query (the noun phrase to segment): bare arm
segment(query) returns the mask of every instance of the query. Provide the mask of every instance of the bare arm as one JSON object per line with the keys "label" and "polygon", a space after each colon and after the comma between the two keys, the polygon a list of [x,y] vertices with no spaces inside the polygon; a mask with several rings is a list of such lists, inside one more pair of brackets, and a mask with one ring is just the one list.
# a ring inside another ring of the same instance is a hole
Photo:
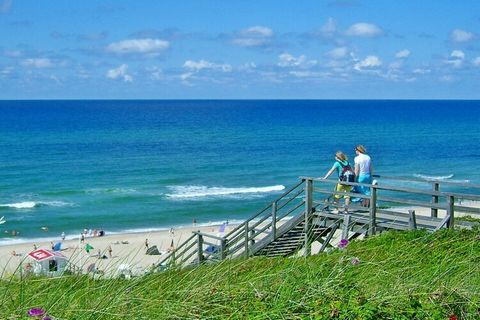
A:
{"label": "bare arm", "polygon": [[357,163],[356,162],[354,170],[356,178],[357,177],[359,176],[360,167],[359,169],[359,164]]}
{"label": "bare arm", "polygon": [[333,166],[332,167],[323,178],[324,179],[326,179],[336,170],[335,165]]}

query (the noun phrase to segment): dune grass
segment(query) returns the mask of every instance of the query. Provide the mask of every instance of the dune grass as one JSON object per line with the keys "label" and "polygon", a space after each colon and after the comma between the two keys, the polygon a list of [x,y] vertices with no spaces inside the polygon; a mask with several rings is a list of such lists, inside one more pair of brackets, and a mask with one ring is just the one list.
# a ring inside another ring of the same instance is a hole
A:
{"label": "dune grass", "polygon": [[34,307],[44,308],[49,314],[57,319],[480,319],[480,230],[475,228],[469,231],[444,230],[431,234],[422,231],[406,232],[388,232],[360,241],[352,241],[344,250],[336,249],[328,253],[302,258],[264,258],[240,259],[188,269],[152,274],[130,280],[118,279],[106,279],[94,280],[87,276],[66,276],[54,279],[13,277],[0,282],[0,319],[27,319],[27,310]]}

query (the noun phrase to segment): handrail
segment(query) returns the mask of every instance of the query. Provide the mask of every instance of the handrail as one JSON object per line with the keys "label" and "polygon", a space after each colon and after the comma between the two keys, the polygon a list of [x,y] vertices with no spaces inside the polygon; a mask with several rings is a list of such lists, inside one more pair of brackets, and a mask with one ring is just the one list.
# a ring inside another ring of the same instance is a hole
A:
{"label": "handrail", "polygon": [[214,239],[219,240],[221,241],[226,239],[226,237],[222,237],[216,236],[206,233],[198,231],[194,231],[191,233],[197,234],[195,235],[200,235],[205,237],[209,237]]}
{"label": "handrail", "polygon": [[418,178],[400,177],[377,175],[374,174],[372,177],[374,178],[378,178],[388,180],[406,181],[413,182],[432,183],[436,183],[449,185],[462,186],[470,188],[480,188],[480,184],[471,183],[469,182],[467,183],[444,180],[436,179],[422,179]]}
{"label": "handrail", "polygon": [[[255,214],[248,219],[246,221],[239,225],[227,234],[226,237],[228,237],[236,231],[240,229],[241,229],[242,226],[251,221],[257,217],[268,209],[271,208],[272,205],[270,203],[269,205],[265,207]],[[303,184],[303,181],[301,181],[286,191],[280,196],[277,199],[277,200],[282,198],[289,194],[291,192],[298,187]]]}
{"label": "handrail", "polygon": [[[256,253],[262,247],[277,239],[278,229],[282,233],[289,232],[293,224],[300,220],[305,221],[304,228],[305,235],[304,240],[305,255],[310,255],[311,246],[311,240],[308,234],[311,222],[309,216],[318,205],[324,205],[322,211],[327,208],[321,215],[328,215],[330,211],[327,206],[340,207],[337,203],[321,201],[321,194],[347,196],[366,199],[370,202],[370,207],[358,207],[359,211],[355,211],[356,205],[349,206],[354,212],[361,212],[366,216],[362,218],[366,225],[366,231],[370,236],[388,225],[384,218],[377,218],[377,213],[392,215],[393,219],[406,216],[399,212],[384,210],[378,205],[379,201],[390,203],[425,207],[431,209],[431,221],[438,222],[437,211],[445,213],[441,227],[453,228],[455,221],[455,212],[479,214],[480,208],[458,205],[454,202],[460,199],[480,200],[480,195],[455,192],[440,191],[439,186],[446,184],[480,189],[480,185],[459,183],[445,181],[413,179],[409,178],[373,175],[377,179],[416,182],[430,184],[430,190],[423,188],[395,187],[390,184],[386,185],[380,180],[380,184],[373,184],[353,182],[341,182],[337,180],[308,177],[300,177],[300,181],[284,192],[272,202],[238,225],[224,236],[218,236],[199,231],[193,231],[191,236],[178,247],[161,260],[160,265],[171,258],[180,265],[187,263],[201,263],[207,259],[218,257],[222,259],[242,255],[249,256]],[[358,193],[327,190],[326,184],[339,184],[350,186],[357,186],[368,187],[371,191],[371,195],[363,195]],[[295,215],[293,219],[277,228],[277,223],[291,214]],[[208,246],[218,246],[219,252],[207,252]],[[205,242],[204,238],[220,241],[219,245],[211,240]],[[340,216],[334,214],[329,218],[334,219]],[[325,186],[320,186],[314,187],[314,182]],[[428,201],[424,201],[425,197],[429,197]]]}

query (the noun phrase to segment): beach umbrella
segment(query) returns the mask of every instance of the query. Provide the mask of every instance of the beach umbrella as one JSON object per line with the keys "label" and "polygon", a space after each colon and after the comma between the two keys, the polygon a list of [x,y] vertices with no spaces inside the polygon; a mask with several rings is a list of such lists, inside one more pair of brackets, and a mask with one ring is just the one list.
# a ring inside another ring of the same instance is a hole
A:
{"label": "beach umbrella", "polygon": [[94,247],[87,243],[85,247],[86,252],[89,253],[90,251],[90,250],[94,249]]}
{"label": "beach umbrella", "polygon": [[60,251],[61,249],[62,242],[61,244],[61,242],[57,242],[53,247],[54,252],[55,251]]}

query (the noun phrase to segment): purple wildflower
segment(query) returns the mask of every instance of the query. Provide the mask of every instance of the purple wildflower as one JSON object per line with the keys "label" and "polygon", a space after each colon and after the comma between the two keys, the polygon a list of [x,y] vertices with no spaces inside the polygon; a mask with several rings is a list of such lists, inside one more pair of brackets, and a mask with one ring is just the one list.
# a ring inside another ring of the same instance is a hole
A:
{"label": "purple wildflower", "polygon": [[341,239],[338,245],[339,248],[342,249],[343,249],[348,245],[349,241],[346,239]]}
{"label": "purple wildflower", "polygon": [[41,319],[43,320],[51,320],[53,319],[49,316],[46,316]]}
{"label": "purple wildflower", "polygon": [[39,317],[44,315],[46,311],[40,308],[33,308],[27,311],[28,315],[28,316],[33,317]]}
{"label": "purple wildflower", "polygon": [[357,257],[353,257],[351,260],[351,264],[353,265],[357,265],[361,262],[360,261]]}

